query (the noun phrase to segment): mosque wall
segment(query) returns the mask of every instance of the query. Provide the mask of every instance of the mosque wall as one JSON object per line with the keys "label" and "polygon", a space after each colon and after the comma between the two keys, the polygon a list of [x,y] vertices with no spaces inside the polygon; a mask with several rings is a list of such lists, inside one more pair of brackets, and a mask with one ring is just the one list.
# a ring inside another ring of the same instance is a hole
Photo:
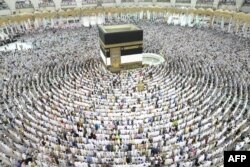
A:
{"label": "mosque wall", "polygon": [[246,13],[250,13],[250,6],[243,6],[241,9],[241,11]]}
{"label": "mosque wall", "polygon": [[[131,2],[121,2],[121,0],[114,0],[114,3],[102,3],[100,6],[105,7],[123,6],[124,7],[133,5],[136,6],[147,6],[154,5],[164,7],[164,6],[175,7],[183,7],[200,8],[200,7],[217,9],[232,10],[240,11],[245,12],[250,12],[250,9],[248,5],[244,5],[246,0],[237,0],[235,4],[231,5],[225,4],[220,5],[219,0],[214,0],[211,4],[203,3],[199,3],[198,0],[192,0],[188,3],[182,3],[182,1],[173,0],[167,1],[154,0],[150,1],[144,0],[141,1],[135,0]],[[72,8],[70,9],[85,7],[96,7],[99,5],[96,3],[83,3],[82,0],[76,0],[76,3],[73,5],[62,5],[62,0],[53,0],[53,6],[44,6],[40,7],[39,5],[40,1],[38,0],[31,0],[33,7],[26,9],[17,9],[16,6],[16,0],[4,0],[7,5],[8,5],[8,9],[0,10],[0,15],[6,15],[22,13],[38,11],[50,11],[64,9],[66,10]]]}

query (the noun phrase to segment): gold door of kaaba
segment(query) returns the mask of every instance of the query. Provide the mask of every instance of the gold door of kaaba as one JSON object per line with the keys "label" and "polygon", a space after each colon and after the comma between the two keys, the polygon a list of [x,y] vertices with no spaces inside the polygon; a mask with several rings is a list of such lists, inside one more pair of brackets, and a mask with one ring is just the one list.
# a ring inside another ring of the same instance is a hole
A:
{"label": "gold door of kaaba", "polygon": [[118,48],[111,48],[110,50],[111,60],[111,64],[112,68],[117,69],[119,69],[121,64],[121,52],[120,47],[116,47]]}

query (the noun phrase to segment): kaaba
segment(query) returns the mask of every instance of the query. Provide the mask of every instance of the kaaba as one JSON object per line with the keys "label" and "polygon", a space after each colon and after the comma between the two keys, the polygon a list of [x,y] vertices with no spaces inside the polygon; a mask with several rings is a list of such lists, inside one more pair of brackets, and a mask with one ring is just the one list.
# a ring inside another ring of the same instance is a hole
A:
{"label": "kaaba", "polygon": [[115,72],[119,71],[123,69],[128,69],[142,67],[142,62],[143,42],[143,30],[134,25],[130,24],[125,24],[127,25],[120,25],[102,26],[98,26],[99,32],[100,54],[103,62],[106,66],[111,72]]}

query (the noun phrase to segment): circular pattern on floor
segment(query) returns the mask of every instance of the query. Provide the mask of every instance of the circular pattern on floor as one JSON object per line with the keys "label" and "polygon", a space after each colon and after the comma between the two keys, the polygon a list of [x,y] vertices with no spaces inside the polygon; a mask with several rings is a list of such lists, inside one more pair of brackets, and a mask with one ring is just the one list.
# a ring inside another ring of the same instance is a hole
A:
{"label": "circular pattern on floor", "polygon": [[[248,131],[247,116],[249,97],[248,84],[240,72],[231,70],[203,61],[199,61],[183,56],[169,56],[163,64],[130,71],[124,71],[120,74],[112,74],[104,68],[99,59],[93,58],[78,61],[66,60],[46,65],[37,69],[31,75],[16,75],[9,79],[9,84],[4,86],[2,107],[3,113],[1,130],[2,136],[0,144],[2,163],[8,166],[9,158],[15,160],[26,159],[31,156],[37,166],[69,166],[71,162],[76,166],[104,166],[104,164],[111,166],[151,166],[160,161],[167,166],[192,166],[196,165],[205,166],[222,165],[223,151],[231,148],[242,135]],[[137,92],[136,86],[142,79],[146,86],[144,92]],[[27,154],[24,158],[22,154]]]}

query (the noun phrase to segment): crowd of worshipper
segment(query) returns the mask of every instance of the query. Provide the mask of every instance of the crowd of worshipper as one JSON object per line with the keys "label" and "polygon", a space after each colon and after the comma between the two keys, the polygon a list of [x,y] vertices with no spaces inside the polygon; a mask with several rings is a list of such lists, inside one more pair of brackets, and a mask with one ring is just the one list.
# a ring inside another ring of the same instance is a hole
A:
{"label": "crowd of worshipper", "polygon": [[106,3],[115,3],[115,1],[113,0],[104,0],[101,2]]}
{"label": "crowd of worshipper", "polygon": [[22,1],[24,0],[19,1],[17,0],[16,3],[16,9],[29,8],[33,8],[33,5],[30,0],[26,0]]}
{"label": "crowd of worshipper", "polygon": [[9,9],[9,8],[5,1],[0,1],[0,10],[2,10]]}
{"label": "crowd of worshipper", "polygon": [[236,4],[236,0],[220,0],[220,3],[225,4],[231,4],[235,5]]}
{"label": "crowd of worshipper", "polygon": [[245,0],[244,5],[249,5],[250,4],[250,0]]}
{"label": "crowd of worshipper", "polygon": [[[1,80],[1,88],[3,96],[1,103],[1,122],[0,163],[4,166],[98,166],[170,166],[174,167],[209,166],[222,166],[223,149],[242,150],[249,149],[249,102],[250,78],[249,39],[241,37],[215,29],[181,27],[168,25],[163,22],[140,21],[132,22],[144,30],[144,52],[160,54],[165,57],[167,63],[129,71],[125,71],[120,74],[112,74],[105,69],[99,57],[98,29],[95,25],[89,28],[83,27],[79,24],[58,28],[31,30],[18,39],[33,43],[33,49],[8,51],[0,52],[5,71]],[[140,81],[146,82],[145,91],[138,92],[135,85]],[[106,24],[119,24],[124,22],[120,20],[108,20]]]}
{"label": "crowd of worshipper", "polygon": [[88,3],[86,4],[93,4],[97,3],[97,0],[82,0],[82,3],[84,4]]}
{"label": "crowd of worshipper", "polygon": [[0,36],[0,46],[8,45],[10,43],[16,42],[17,41],[13,35],[8,35],[8,37],[4,37]]}
{"label": "crowd of worshipper", "polygon": [[[123,3],[135,2],[133,0],[121,0],[122,4]],[[138,2],[139,2],[139,1],[138,0]]]}
{"label": "crowd of worshipper", "polygon": [[76,0],[62,0],[61,5],[64,6],[72,5],[76,5]]}
{"label": "crowd of worshipper", "polygon": [[[250,68],[250,61],[249,57],[250,47],[250,40],[217,30],[207,29],[205,30],[201,29],[173,26],[168,26],[164,23],[139,22],[139,23],[131,22],[136,24],[144,30],[144,52],[154,53],[158,53],[167,57],[174,57],[178,55],[192,59],[195,61],[209,62],[211,64],[216,65],[237,71],[246,71],[246,74],[249,74]],[[90,57],[97,57],[99,52],[98,49],[97,30],[96,26],[89,29],[73,23],[71,27],[63,28],[56,30],[41,29],[37,31],[26,31],[27,34],[20,38],[20,40],[31,41],[36,49],[23,51],[8,51],[0,53],[2,58],[4,59],[5,67],[7,71],[7,75],[12,74],[30,72],[40,64],[44,64],[45,62],[56,61],[66,58],[71,58],[77,56],[82,56],[86,54]],[[250,81],[248,75],[244,75],[246,81]],[[116,24],[115,20],[109,24]]]}
{"label": "crowd of worshipper", "polygon": [[55,5],[53,0],[40,0],[38,6],[39,4],[40,9],[42,7],[54,7]]}

